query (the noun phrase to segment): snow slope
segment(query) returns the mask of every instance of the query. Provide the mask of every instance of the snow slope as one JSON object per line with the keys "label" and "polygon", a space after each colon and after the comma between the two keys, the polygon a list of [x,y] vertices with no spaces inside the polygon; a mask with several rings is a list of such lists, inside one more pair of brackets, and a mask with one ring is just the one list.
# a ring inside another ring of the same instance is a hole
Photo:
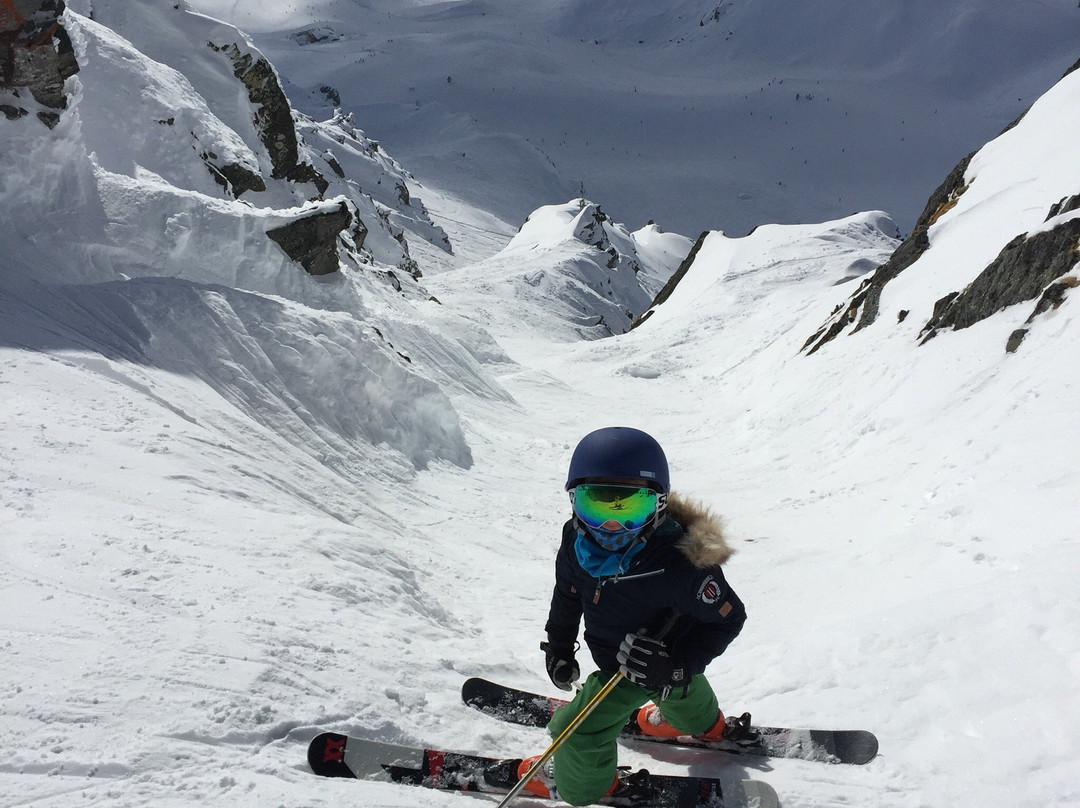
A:
{"label": "snow slope", "polygon": [[[1024,304],[919,346],[920,317],[895,323],[896,306],[927,313],[941,292],[973,279],[991,254],[1077,185],[1076,72],[1060,84],[1024,120],[972,159],[970,189],[936,225],[927,254],[885,290],[882,320],[805,357],[802,343],[895,246],[893,219],[874,211],[812,224],[762,226],[742,239],[711,231],[674,293],[633,332],[601,340],[569,340],[562,299],[520,291],[520,277],[564,277],[568,250],[583,251],[575,202],[542,210],[517,235],[449,190],[432,191],[429,208],[455,244],[456,257],[426,240],[415,254],[440,270],[428,289],[372,256],[323,279],[308,276],[265,239],[265,224],[292,207],[255,207],[180,181],[201,181],[201,162],[166,171],[172,151],[143,140],[154,169],[96,163],[93,116],[119,114],[144,80],[176,76],[108,26],[75,19],[83,68],[59,127],[48,131],[32,118],[1,122],[0,177],[0,637],[5,659],[0,705],[0,804],[54,806],[474,805],[478,798],[379,784],[314,779],[303,760],[306,741],[323,728],[394,742],[512,755],[542,750],[544,733],[502,724],[462,707],[456,691],[471,674],[548,692],[539,649],[559,528],[568,511],[562,480],[575,441],[594,427],[620,422],[650,430],[668,450],[675,487],[718,508],[738,549],[727,575],[748,606],[747,630],[708,671],[728,710],[750,709],[761,723],[864,727],[879,734],[883,754],[861,768],[622,750],[623,763],[655,770],[768,780],[789,808],[865,804],[889,807],[1080,804],[1078,599],[1077,336],[1075,296],[1035,322],[1019,351],[1006,355],[1001,341],[1031,310]],[[604,232],[635,247],[643,266],[669,266],[681,249],[668,234],[613,226]],[[206,106],[192,119],[259,152],[191,82],[174,96]],[[102,74],[132,77],[88,105],[94,52]],[[142,238],[134,247],[115,237],[119,211]],[[198,226],[166,226],[178,204]]]}
{"label": "snow slope", "polygon": [[[997,134],[1080,57],[1080,10],[1069,0],[1018,3],[1005,0],[921,0],[900,4],[847,0],[809,4],[682,0],[630,4],[613,0],[539,0],[530,3],[465,0],[454,2],[315,0],[193,0],[192,5],[249,31],[292,85],[291,95],[303,111],[323,117],[337,104],[359,115],[366,128],[429,185],[459,189],[473,204],[518,222],[537,207],[582,195],[601,202],[613,217],[635,229],[649,220],[690,236],[715,228],[741,235],[760,223],[822,221],[869,209],[887,209],[906,232],[933,187],[962,156]],[[326,85],[337,91],[339,100],[327,100]]]}

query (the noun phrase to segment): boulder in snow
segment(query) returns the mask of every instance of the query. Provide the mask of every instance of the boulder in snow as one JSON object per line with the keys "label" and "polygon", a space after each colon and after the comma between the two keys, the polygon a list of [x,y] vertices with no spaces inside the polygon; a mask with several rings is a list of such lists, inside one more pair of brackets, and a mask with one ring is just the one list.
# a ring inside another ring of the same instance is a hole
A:
{"label": "boulder in snow", "polygon": [[311,275],[324,275],[336,272],[339,268],[337,244],[339,234],[352,224],[353,217],[346,202],[341,199],[336,206],[301,216],[286,224],[267,230],[267,236],[280,245],[290,258],[300,263]]}
{"label": "boulder in snow", "polygon": [[[63,0],[9,0],[0,5],[0,89],[26,87],[36,102],[49,109],[38,110],[37,117],[51,129],[59,122],[59,115],[52,110],[65,110],[67,103],[64,87],[65,81],[79,70],[70,39],[60,20],[65,8]],[[10,119],[21,117],[29,112],[19,107],[5,105],[5,114]]]}

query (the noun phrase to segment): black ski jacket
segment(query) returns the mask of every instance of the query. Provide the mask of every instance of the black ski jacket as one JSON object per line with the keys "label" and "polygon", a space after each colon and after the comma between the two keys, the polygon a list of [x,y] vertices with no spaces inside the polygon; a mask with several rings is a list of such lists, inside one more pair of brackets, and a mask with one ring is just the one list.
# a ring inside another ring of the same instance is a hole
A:
{"label": "black ski jacket", "polygon": [[556,561],[556,580],[546,628],[550,642],[574,644],[584,616],[584,640],[601,672],[613,673],[619,669],[616,655],[625,635],[644,629],[655,632],[666,611],[674,607],[682,616],[666,638],[675,667],[683,667],[688,675],[702,673],[707,665],[724,651],[741,630],[746,617],[744,605],[726,581],[720,566],[734,553],[725,541],[719,520],[702,507],[675,495],[670,495],[665,518],[625,575],[596,579],[582,569],[574,549],[577,533],[573,519],[564,524],[562,542]]}

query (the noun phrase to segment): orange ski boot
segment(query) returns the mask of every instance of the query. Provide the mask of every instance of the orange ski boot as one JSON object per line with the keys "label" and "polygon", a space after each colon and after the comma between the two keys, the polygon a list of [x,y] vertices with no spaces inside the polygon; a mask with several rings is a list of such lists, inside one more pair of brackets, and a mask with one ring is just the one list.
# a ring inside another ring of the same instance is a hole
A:
{"label": "orange ski boot", "polygon": [[[643,735],[662,738],[686,737],[687,733],[680,731],[670,724],[663,716],[657,704],[649,703],[640,709],[637,714],[636,721],[638,728]],[[705,741],[718,741],[724,736],[725,726],[725,717],[721,710],[714,724],[704,733],[692,737]]]}
{"label": "orange ski boot", "polygon": [[[522,789],[526,792],[544,798],[558,798],[551,769],[551,762],[549,759]],[[533,755],[533,756],[522,759],[517,769],[518,782],[523,777],[542,755]]]}
{"label": "orange ski boot", "polygon": [[[621,799],[630,801],[645,793],[649,784],[649,773],[644,770],[631,774],[629,770],[619,769],[611,785],[603,796],[606,797],[614,794]],[[553,777],[550,759],[529,781],[522,790],[537,797],[559,799]],[[541,756],[535,755],[521,760],[517,768],[517,778],[519,782]]]}

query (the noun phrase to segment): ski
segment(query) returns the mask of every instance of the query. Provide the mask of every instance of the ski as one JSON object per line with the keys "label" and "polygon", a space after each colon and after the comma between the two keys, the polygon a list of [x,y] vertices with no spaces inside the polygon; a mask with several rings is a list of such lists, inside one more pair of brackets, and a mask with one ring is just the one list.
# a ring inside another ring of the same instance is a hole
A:
{"label": "ski", "polygon": [[[674,738],[659,738],[643,735],[638,727],[635,714],[631,716],[622,735],[635,740],[681,747],[723,751],[729,753],[791,758],[846,764],[865,764],[875,757],[878,751],[878,740],[872,733],[862,730],[827,730],[748,726],[747,736],[741,740],[700,741],[689,736]],[[567,702],[561,699],[548,697],[500,685],[481,678],[470,678],[462,686],[462,697],[465,703],[493,717],[521,725],[541,727],[546,726],[553,712]]]}
{"label": "ski", "polygon": [[[516,784],[519,759],[502,759],[437,750],[406,747],[326,732],[315,737],[308,747],[308,763],[315,774],[327,777],[344,777],[407,784],[436,789],[498,795],[508,793]],[[775,791],[764,782],[746,780],[724,781],[708,778],[639,774],[638,781],[646,783],[633,802],[604,799],[601,804],[658,808],[778,808],[779,804]],[[540,799],[524,793],[521,799]]]}

